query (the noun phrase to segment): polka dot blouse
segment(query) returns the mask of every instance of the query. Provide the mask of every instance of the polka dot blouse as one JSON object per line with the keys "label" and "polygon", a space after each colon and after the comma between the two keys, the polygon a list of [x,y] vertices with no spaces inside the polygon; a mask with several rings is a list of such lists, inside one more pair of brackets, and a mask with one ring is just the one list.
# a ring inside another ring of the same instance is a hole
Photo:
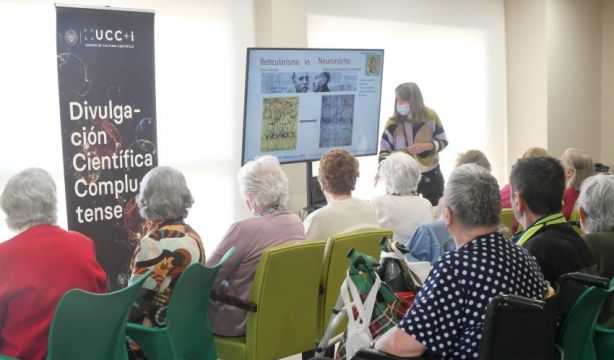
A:
{"label": "polka dot blouse", "polygon": [[546,285],[540,269],[534,257],[528,254],[526,250],[512,243],[498,233],[491,233],[477,237],[458,249],[443,254],[435,264],[411,308],[400,322],[399,327],[425,345],[427,351],[444,359],[477,359],[487,306],[494,296],[501,294],[513,294],[538,299],[546,294]]}

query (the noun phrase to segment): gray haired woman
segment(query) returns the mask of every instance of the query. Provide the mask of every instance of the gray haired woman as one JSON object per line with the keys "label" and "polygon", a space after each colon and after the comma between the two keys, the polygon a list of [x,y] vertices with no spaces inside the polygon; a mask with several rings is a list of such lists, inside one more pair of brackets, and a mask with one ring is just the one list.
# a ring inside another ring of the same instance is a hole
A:
{"label": "gray haired woman", "polygon": [[[593,256],[597,261],[599,275],[610,279],[614,277],[614,263],[612,259],[614,255],[614,175],[597,174],[584,180],[581,186],[578,200],[580,224],[585,234],[583,236]],[[608,327],[614,327],[614,296],[609,296],[603,306],[599,319],[599,323]]]}
{"label": "gray haired woman", "polygon": [[398,356],[416,356],[425,353],[438,357],[454,359],[469,358],[474,359],[478,357],[480,338],[483,330],[486,308],[492,298],[500,294],[515,294],[532,298],[542,298],[546,292],[546,284],[536,260],[525,250],[509,241],[496,231],[499,223],[500,201],[497,181],[486,169],[473,163],[457,167],[451,175],[444,193],[445,217],[446,226],[454,238],[457,249],[443,254],[435,264],[413,304],[397,327],[392,328],[377,341],[376,348],[381,351]]}
{"label": "gray haired woman", "polygon": [[[267,155],[245,164],[240,170],[237,177],[240,192],[254,217],[239,221],[231,225],[223,239],[207,262],[207,264],[217,264],[229,248],[235,247],[235,252],[219,271],[214,284],[214,289],[221,293],[247,301],[251,290],[251,285],[260,256],[266,248],[293,241],[305,239],[305,232],[299,217],[285,208],[288,197],[288,180],[276,157]],[[214,333],[225,336],[241,336],[245,334],[246,318],[245,311],[235,307],[214,301],[209,307],[209,315]]]}
{"label": "gray haired woman", "polygon": [[130,279],[130,284],[134,282],[150,269],[154,272],[145,282],[143,286],[145,290],[137,300],[138,307],[134,307],[130,318],[132,322],[139,322],[146,326],[159,327],[164,326],[166,321],[165,314],[175,283],[183,271],[191,264],[196,262],[204,264],[205,254],[200,236],[188,225],[183,222],[194,201],[183,174],[177,170],[170,167],[160,166],[151,170],[144,176],[136,200],[141,216],[150,222],[150,230],[139,242],[135,250],[131,263],[132,275]]}
{"label": "gray haired woman", "polygon": [[106,276],[104,271],[96,261],[95,248],[92,240],[79,233],[65,230],[56,225],[57,211],[56,186],[50,175],[44,170],[37,168],[29,168],[10,178],[5,187],[0,198],[1,209],[6,213],[6,222],[9,228],[18,232],[16,236],[0,244],[0,353],[23,359],[42,359],[46,357],[48,333],[54,311],[60,299],[66,291],[75,288],[97,293],[106,292]]}
{"label": "gray haired woman", "polygon": [[379,168],[380,177],[384,182],[386,189],[386,194],[373,198],[370,203],[375,207],[379,223],[382,228],[393,228],[393,240],[406,244],[413,236],[420,224],[433,220],[431,202],[417,194],[417,188],[421,178],[421,171],[420,164],[408,154],[401,152],[396,152],[391,154],[382,161]]}

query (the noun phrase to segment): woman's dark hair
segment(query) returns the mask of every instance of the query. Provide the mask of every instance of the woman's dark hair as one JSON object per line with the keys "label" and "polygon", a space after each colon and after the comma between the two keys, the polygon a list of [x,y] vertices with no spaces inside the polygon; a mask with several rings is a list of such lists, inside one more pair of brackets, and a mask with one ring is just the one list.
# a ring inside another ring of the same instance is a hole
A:
{"label": "woman's dark hair", "polygon": [[565,179],[563,167],[558,159],[550,157],[539,156],[520,159],[513,165],[510,180],[511,187],[513,191],[521,193],[525,201],[532,212],[539,215],[547,215],[561,211],[563,195],[565,187]]}

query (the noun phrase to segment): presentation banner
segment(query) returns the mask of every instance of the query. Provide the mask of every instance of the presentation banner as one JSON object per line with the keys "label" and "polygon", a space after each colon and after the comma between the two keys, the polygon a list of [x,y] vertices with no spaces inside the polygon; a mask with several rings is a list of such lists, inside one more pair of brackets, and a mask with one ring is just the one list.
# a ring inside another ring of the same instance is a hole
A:
{"label": "presentation banner", "polygon": [[134,248],[146,230],[146,224],[139,214],[135,202],[141,179],[149,170],[157,165],[154,46],[154,13],[106,8],[82,8],[57,6],[57,58],[65,188],[68,224],[69,229],[85,234],[94,240],[98,260],[107,273],[110,287],[114,289],[125,287],[129,278],[129,264]]}

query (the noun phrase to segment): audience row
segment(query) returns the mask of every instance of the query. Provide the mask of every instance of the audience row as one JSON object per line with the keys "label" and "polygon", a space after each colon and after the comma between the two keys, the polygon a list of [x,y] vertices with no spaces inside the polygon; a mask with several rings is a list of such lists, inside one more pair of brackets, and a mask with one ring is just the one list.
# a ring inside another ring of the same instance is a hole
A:
{"label": "audience row", "polygon": [[[322,240],[339,233],[382,227],[393,229],[394,240],[405,244],[410,251],[408,261],[427,261],[434,266],[414,304],[397,327],[385,334],[376,344],[380,350],[400,356],[412,356],[427,353],[450,358],[476,358],[487,304],[498,294],[509,293],[540,299],[562,274],[577,271],[595,273],[610,278],[614,276],[614,269],[607,257],[614,255],[614,175],[593,175],[593,164],[587,153],[569,148],[559,162],[544,149],[534,148],[529,150],[512,168],[509,184],[500,189],[490,170],[490,164],[482,152],[472,150],[461,154],[438,204],[434,206],[416,192],[421,176],[421,165],[411,156],[402,152],[393,153],[380,163],[379,174],[385,185],[386,193],[367,201],[352,197],[359,171],[357,159],[345,150],[332,149],[321,157],[318,179],[328,204],[312,213],[303,221],[286,207],[288,196],[288,180],[275,156],[264,156],[244,165],[237,176],[240,192],[253,217],[233,223],[213,253],[206,257],[200,235],[184,221],[194,201],[183,175],[173,168],[161,166],[153,169],[143,178],[136,200],[141,216],[148,221],[149,230],[136,246],[130,265],[132,284],[151,268],[153,275],[145,281],[129,320],[155,327],[164,326],[166,309],[177,279],[189,264],[197,262],[208,265],[217,264],[229,248],[236,247],[235,255],[220,269],[214,285],[216,292],[247,301],[260,255],[266,248],[294,241]],[[0,322],[0,353],[23,358],[41,359],[45,357],[47,336],[54,308],[64,292],[76,287],[93,292],[106,292],[106,275],[96,260],[92,239],[57,227],[56,187],[53,180],[45,170],[31,168],[13,176],[6,185],[0,200],[9,227],[19,234],[0,245]],[[214,333],[226,336],[245,335],[246,312],[222,302],[212,302],[209,311]],[[500,233],[502,208],[512,208],[519,225],[525,230],[507,239]],[[585,236],[584,240],[567,220],[576,213]],[[602,315],[602,323],[613,323],[610,312]],[[131,352],[139,353],[138,344],[130,343]]]}

